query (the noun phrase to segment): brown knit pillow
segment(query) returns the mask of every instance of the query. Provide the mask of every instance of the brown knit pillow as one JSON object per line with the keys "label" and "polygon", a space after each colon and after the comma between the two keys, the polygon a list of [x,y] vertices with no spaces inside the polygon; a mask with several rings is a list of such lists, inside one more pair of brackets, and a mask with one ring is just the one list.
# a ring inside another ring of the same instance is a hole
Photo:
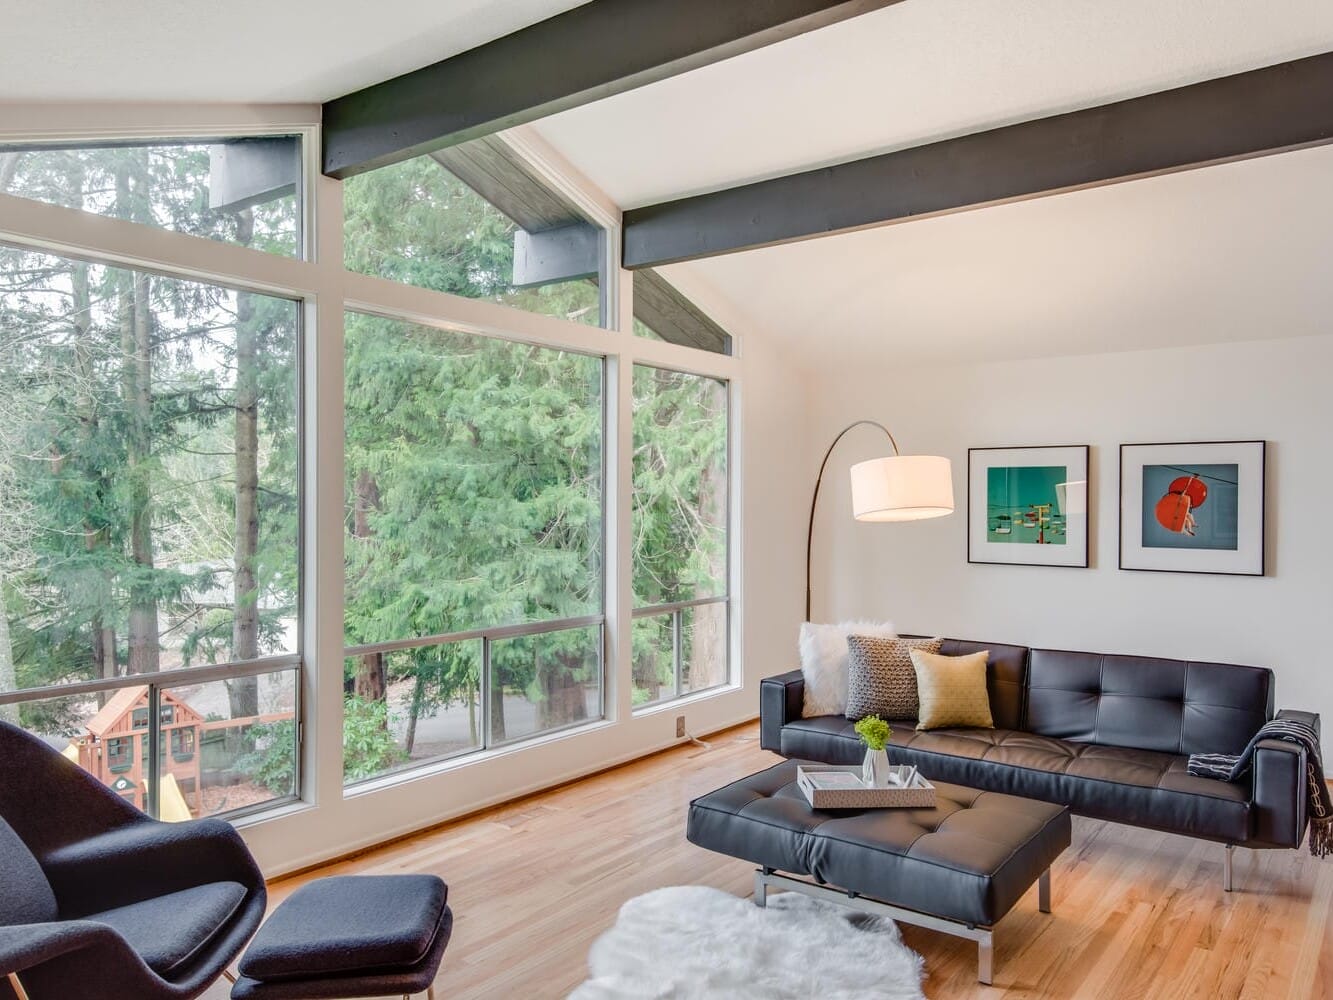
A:
{"label": "brown knit pillow", "polygon": [[858,635],[848,635],[848,688],[846,718],[856,721],[872,713],[886,719],[911,719],[916,717],[918,706],[917,680],[910,652],[915,649],[938,654],[943,639],[908,639]]}
{"label": "brown knit pillow", "polygon": [[986,684],[987,650],[960,656],[944,656],[912,649],[909,654],[914,665],[919,692],[920,710],[917,730],[924,730],[947,727],[969,727],[994,728]]}

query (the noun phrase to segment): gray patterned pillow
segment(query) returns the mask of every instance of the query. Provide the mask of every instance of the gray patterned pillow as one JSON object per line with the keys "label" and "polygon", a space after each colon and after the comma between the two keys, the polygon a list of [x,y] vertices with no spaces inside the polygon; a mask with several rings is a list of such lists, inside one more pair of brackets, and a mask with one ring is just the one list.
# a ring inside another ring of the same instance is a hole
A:
{"label": "gray patterned pillow", "polygon": [[910,654],[911,649],[937,654],[941,647],[943,639],[909,639],[851,635],[848,639],[848,694],[845,714],[848,719],[857,720],[873,713],[885,719],[915,719],[919,710],[916,672]]}

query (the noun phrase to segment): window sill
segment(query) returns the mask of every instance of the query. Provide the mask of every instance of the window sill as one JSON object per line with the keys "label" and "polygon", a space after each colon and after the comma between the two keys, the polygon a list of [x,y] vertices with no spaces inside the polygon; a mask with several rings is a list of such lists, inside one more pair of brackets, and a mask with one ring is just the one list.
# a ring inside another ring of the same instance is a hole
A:
{"label": "window sill", "polygon": [[684,694],[677,698],[667,699],[634,708],[632,714],[635,718],[651,716],[718,697],[734,693],[742,689],[741,685],[731,682]]}
{"label": "window sill", "polygon": [[614,723],[605,717],[585,724],[567,727],[550,733],[488,749],[468,751],[432,762],[424,762],[418,766],[407,768],[377,777],[365,779],[343,787],[343,800],[356,798],[396,786],[524,752],[570,738],[584,735],[613,727]]}

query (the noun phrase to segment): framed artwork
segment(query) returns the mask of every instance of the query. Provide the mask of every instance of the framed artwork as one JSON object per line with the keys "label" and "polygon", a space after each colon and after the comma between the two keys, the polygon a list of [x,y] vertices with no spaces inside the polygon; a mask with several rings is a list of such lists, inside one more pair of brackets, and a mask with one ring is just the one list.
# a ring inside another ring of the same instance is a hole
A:
{"label": "framed artwork", "polygon": [[972,563],[1082,567],[1089,566],[1089,445],[968,449],[968,561]]}
{"label": "framed artwork", "polygon": [[1265,569],[1265,441],[1237,441],[1120,445],[1120,569],[1263,576]]}

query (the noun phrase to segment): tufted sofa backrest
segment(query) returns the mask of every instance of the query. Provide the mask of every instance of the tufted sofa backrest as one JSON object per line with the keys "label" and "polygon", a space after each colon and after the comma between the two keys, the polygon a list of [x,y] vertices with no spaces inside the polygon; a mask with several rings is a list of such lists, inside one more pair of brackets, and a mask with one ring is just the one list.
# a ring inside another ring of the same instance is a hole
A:
{"label": "tufted sofa backrest", "polygon": [[1268,668],[1202,662],[1033,648],[1029,651],[1025,723],[1023,728],[1036,734],[1076,741],[1179,754],[1200,753],[1239,753],[1260,726],[1274,715],[1274,676]]}

